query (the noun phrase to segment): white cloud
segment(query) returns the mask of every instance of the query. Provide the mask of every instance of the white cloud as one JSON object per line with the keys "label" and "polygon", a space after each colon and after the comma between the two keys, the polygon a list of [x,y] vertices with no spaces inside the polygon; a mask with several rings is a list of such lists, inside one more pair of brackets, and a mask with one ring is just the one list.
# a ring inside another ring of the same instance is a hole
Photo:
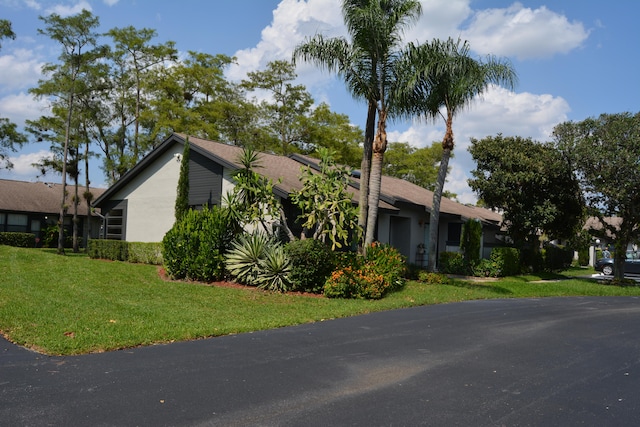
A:
{"label": "white cloud", "polygon": [[118,0],[103,0],[105,4],[109,6],[113,6],[117,4],[120,1]]}
{"label": "white cloud", "polygon": [[580,22],[570,22],[566,16],[554,12],[543,6],[535,10],[525,7],[520,3],[515,3],[506,9],[489,9],[476,12],[469,25],[461,34],[463,39],[469,40],[474,51],[484,54],[515,57],[519,59],[546,58],[559,53],[566,53],[580,46],[588,38],[589,33]]}
{"label": "white cloud", "polygon": [[89,2],[85,0],[82,0],[74,5],[61,5],[61,4],[50,7],[46,9],[46,13],[49,14],[55,13],[63,17],[75,15],[82,12],[82,10],[92,11],[93,10]]}
{"label": "white cloud", "polygon": [[19,126],[23,124],[26,119],[36,119],[49,112],[49,106],[46,100],[36,100],[30,95],[20,91],[20,93],[8,95],[0,99],[0,117],[5,117]]}
{"label": "white cloud", "polygon": [[[0,178],[18,180],[34,181],[40,177],[40,170],[36,167],[32,166],[32,164],[38,162],[44,158],[52,158],[52,153],[46,150],[40,150],[32,153],[25,153],[15,156],[9,156],[9,160],[14,164],[13,169],[9,170],[4,169],[0,170]],[[53,174],[50,178],[54,180],[58,178]]]}
{"label": "white cloud", "polygon": [[[563,98],[545,94],[517,93],[498,87],[491,87],[482,98],[475,100],[468,110],[461,113],[454,119],[453,126],[455,142],[454,155],[450,162],[451,169],[445,185],[445,190],[458,194],[459,201],[466,203],[474,203],[477,199],[467,184],[467,180],[471,178],[470,171],[475,169],[475,164],[468,150],[471,138],[481,139],[487,136],[494,136],[500,132],[504,135],[528,137],[540,141],[548,141],[555,125],[568,119],[569,105]],[[441,141],[444,135],[444,125],[440,121],[434,124],[414,123],[408,129],[389,131],[389,141],[409,142],[412,146],[425,147],[435,141]]]}
{"label": "white cloud", "polygon": [[431,40],[435,38],[445,39],[449,37],[457,38],[460,32],[459,27],[472,13],[468,0],[422,0],[422,14],[418,22],[412,27],[408,29],[405,35],[407,41],[416,41],[423,42]]}
{"label": "white cloud", "polygon": [[34,51],[26,49],[16,49],[10,54],[0,56],[0,91],[14,91],[35,86],[42,75],[40,70],[44,64],[42,60],[34,55]]}
{"label": "white cloud", "polygon": [[[229,68],[227,75],[234,80],[239,80],[245,77],[247,72],[263,69],[267,63],[276,60],[289,60],[295,46],[303,41],[307,37],[320,33],[328,37],[334,37],[344,33],[340,3],[336,0],[309,0],[305,2],[294,0],[282,0],[273,14],[273,22],[262,31],[262,39],[256,47],[235,52],[238,64]],[[312,67],[303,67],[306,69],[310,71]],[[312,71],[317,74],[317,70]]]}

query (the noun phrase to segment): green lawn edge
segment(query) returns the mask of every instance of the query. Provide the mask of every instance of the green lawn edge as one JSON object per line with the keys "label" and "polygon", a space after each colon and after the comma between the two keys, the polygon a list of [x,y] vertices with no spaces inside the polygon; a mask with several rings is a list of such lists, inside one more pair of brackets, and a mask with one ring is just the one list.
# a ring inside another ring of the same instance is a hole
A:
{"label": "green lawn edge", "polygon": [[221,336],[309,323],[394,309],[481,299],[577,296],[640,296],[640,287],[605,286],[588,278],[594,270],[584,269],[572,270],[559,275],[535,276],[519,276],[487,281],[456,279],[450,285],[432,285],[411,281],[401,290],[390,294],[380,300],[346,300],[304,295],[272,293],[252,288],[233,288],[163,280],[156,266],[90,259],[83,254],[56,255],[53,251],[0,246],[0,333],[11,342],[47,355],[72,355],[108,351],[141,346]]}

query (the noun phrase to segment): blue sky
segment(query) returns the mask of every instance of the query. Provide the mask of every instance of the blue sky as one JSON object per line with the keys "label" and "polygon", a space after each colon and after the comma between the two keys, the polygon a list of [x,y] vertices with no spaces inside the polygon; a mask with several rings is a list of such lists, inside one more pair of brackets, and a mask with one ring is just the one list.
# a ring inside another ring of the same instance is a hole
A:
{"label": "blue sky", "polygon": [[[579,120],[604,113],[639,112],[640,84],[638,80],[640,57],[638,52],[640,3],[632,0],[610,0],[606,2],[591,0],[522,0],[518,2],[491,0],[423,0],[423,18],[405,35],[408,41],[425,41],[434,38],[460,37],[469,41],[475,55],[492,54],[509,58],[518,72],[519,83],[513,92],[494,87],[453,122],[456,144],[446,190],[457,193],[461,202],[475,202],[475,197],[466,182],[475,166],[467,150],[470,137],[480,138],[499,133],[529,137],[541,141],[547,140],[554,125],[567,120]],[[64,16],[88,9],[100,18],[101,30],[129,26],[155,29],[159,35],[153,42],[175,41],[181,53],[190,50],[236,56],[239,64],[228,70],[228,79],[239,80],[250,71],[264,68],[269,61],[290,58],[293,46],[320,31],[328,36],[346,35],[340,12],[340,0],[185,0],[180,2],[159,0],[88,0],[78,1],[0,0],[0,18],[9,19],[17,36],[16,40],[3,40],[0,52],[0,114],[21,126],[26,119],[46,114],[46,105],[31,98],[27,91],[38,83],[41,64],[55,61],[60,48],[36,32],[43,24],[37,17],[54,12]],[[365,106],[352,100],[342,83],[308,65],[298,66],[299,82],[305,84],[317,102],[327,101],[334,111],[347,114],[353,123],[363,127],[366,114]],[[396,122],[389,125],[389,141],[405,141],[419,148],[442,139],[443,123]],[[47,153],[47,143],[32,143],[13,155],[14,171],[0,171],[0,178],[36,180],[38,172],[29,165]],[[105,180],[96,164],[92,174],[92,185],[101,186]],[[46,176],[40,180],[59,181],[59,176]]]}

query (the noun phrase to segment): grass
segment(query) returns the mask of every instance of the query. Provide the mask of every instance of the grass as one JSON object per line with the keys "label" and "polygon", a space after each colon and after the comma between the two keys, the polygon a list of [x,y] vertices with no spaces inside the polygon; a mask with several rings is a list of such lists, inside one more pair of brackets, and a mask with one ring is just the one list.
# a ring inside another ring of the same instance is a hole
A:
{"label": "grass", "polygon": [[589,274],[588,270],[578,270],[551,276],[520,276],[485,282],[456,281],[449,285],[430,285],[410,281],[404,289],[377,301],[332,299],[264,292],[256,289],[240,289],[161,280],[156,266],[89,259],[82,254],[57,255],[52,251],[0,246],[0,332],[11,341],[46,354],[66,355],[105,351],[137,346],[254,331],[405,307],[479,299],[590,295],[595,296],[618,295],[640,295],[640,288],[604,286],[587,279],[567,278],[577,274]]}

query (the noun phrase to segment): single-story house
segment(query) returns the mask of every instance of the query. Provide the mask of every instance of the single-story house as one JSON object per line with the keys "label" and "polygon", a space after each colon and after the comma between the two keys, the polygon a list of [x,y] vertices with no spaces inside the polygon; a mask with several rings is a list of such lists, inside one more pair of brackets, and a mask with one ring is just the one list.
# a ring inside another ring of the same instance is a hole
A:
{"label": "single-story house", "polygon": [[[0,179],[0,232],[18,232],[33,233],[37,239],[41,239],[44,228],[58,223],[62,192],[62,184],[45,182],[30,182],[14,180]],[[89,213],[85,203],[80,203],[78,207],[79,224],[78,235],[83,237],[86,242],[89,227],[91,228],[91,238],[99,237],[102,220],[98,215]],[[73,213],[70,207],[64,218],[65,233],[70,237],[72,233],[72,223]],[[73,186],[67,186],[67,205],[71,206]],[[90,188],[94,198],[99,196],[106,190],[102,189]],[[79,190],[84,193],[84,186]],[[88,221],[92,221],[90,227]]]}
{"label": "single-story house", "polygon": [[[182,155],[187,135],[173,134],[148,154],[133,168],[95,200],[93,205],[100,209],[105,218],[106,238],[131,241],[159,242],[174,223],[174,211]],[[376,240],[393,245],[413,263],[426,265],[429,234],[429,215],[433,196],[432,192],[402,179],[384,176],[382,180]],[[189,205],[194,208],[221,204],[224,195],[233,188],[232,172],[242,167],[238,160],[243,148],[190,136],[189,173]],[[462,224],[470,219],[479,219],[483,225],[483,256],[487,257],[493,247],[500,244],[499,238],[502,215],[489,210],[461,204],[443,197],[441,204],[441,210],[438,243],[438,252],[459,250]],[[294,231],[295,209],[290,202],[289,193],[301,189],[301,168],[306,165],[318,171],[318,159],[301,155],[281,156],[260,152],[258,173],[272,180],[275,194],[281,201]],[[350,187],[354,204],[359,202],[359,176],[354,174]]]}

